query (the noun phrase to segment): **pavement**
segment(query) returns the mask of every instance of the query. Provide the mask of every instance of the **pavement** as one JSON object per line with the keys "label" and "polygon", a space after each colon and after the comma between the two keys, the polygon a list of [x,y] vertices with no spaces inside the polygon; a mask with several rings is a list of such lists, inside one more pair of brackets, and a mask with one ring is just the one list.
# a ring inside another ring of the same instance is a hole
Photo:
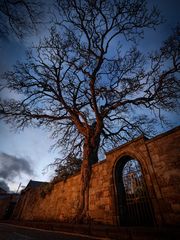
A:
{"label": "pavement", "polygon": [[180,230],[178,226],[170,227],[171,226],[161,227],[124,227],[107,225],[89,224],[75,224],[55,222],[46,222],[26,221],[22,221],[9,220],[5,221],[0,221],[0,240],[63,240],[70,240],[68,239],[77,240],[89,240],[93,239],[100,240],[107,240],[111,239],[124,240],[180,240]]}
{"label": "pavement", "polygon": [[14,225],[5,223],[0,223],[0,240],[47,240],[87,240],[95,239],[100,240],[107,240],[110,238],[103,238],[90,236],[82,234],[77,234],[73,233],[73,234],[56,231],[45,230],[41,229],[37,229],[29,227],[21,226]]}

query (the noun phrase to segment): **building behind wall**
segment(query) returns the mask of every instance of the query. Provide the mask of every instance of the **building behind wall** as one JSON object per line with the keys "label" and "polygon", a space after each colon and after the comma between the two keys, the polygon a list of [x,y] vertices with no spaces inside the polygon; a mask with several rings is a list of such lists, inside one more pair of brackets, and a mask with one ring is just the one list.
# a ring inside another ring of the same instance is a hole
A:
{"label": "building behind wall", "polygon": [[2,189],[0,187],[0,219],[4,219],[5,220],[10,219],[13,213],[13,211],[18,200],[19,196],[19,194],[15,193],[8,193]]}
{"label": "building behind wall", "polygon": [[[92,221],[107,224],[127,226],[140,225],[179,225],[180,221],[180,181],[179,138],[180,128],[178,127],[170,131],[155,137],[149,140],[142,136],[111,151],[106,154],[106,159],[96,164],[92,168],[92,173],[89,194],[89,214]],[[42,186],[30,188],[23,192],[16,208],[15,214],[15,218],[23,220],[50,221],[58,221],[67,222],[73,219],[77,211],[80,189],[80,175],[79,173],[63,181],[59,182],[52,186],[49,192],[44,195]]]}

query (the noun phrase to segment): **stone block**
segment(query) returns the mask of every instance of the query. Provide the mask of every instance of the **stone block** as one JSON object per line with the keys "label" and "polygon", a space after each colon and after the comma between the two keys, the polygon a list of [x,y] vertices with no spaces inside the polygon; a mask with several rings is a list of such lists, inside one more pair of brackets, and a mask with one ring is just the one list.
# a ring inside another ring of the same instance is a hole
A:
{"label": "stone block", "polygon": [[176,213],[180,213],[180,202],[176,202],[178,203],[171,204],[171,206],[172,210]]}

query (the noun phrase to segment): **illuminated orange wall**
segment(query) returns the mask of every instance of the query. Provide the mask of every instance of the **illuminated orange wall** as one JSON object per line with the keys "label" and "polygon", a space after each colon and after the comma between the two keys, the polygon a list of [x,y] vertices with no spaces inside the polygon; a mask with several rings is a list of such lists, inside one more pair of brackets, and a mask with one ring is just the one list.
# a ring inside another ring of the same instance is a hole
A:
{"label": "illuminated orange wall", "polygon": [[[179,145],[180,141],[179,136],[179,128],[175,128],[169,132],[159,135],[152,139],[148,140],[143,137],[140,137],[107,153],[105,160],[94,165],[92,169],[92,175],[90,184],[89,203],[89,214],[93,221],[108,224],[117,224],[117,206],[116,189],[114,175],[115,167],[118,160],[125,156],[130,156],[140,162],[154,210],[156,222],[159,225],[164,225],[168,224],[175,225],[179,224],[180,220],[179,211],[180,213],[180,174]],[[55,184],[53,190],[43,198],[40,196],[41,189],[29,190],[22,195],[15,212],[16,218],[27,220],[58,221],[70,221],[76,215],[79,197],[80,178],[80,174],[78,174],[69,178],[65,181],[62,181]]]}

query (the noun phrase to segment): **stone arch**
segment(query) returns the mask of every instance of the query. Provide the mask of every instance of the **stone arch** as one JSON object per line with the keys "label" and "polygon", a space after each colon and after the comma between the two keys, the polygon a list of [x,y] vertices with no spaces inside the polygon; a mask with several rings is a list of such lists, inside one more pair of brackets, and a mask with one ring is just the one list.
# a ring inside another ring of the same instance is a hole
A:
{"label": "stone arch", "polygon": [[[147,186],[145,177],[148,171],[146,167],[146,162],[141,159],[137,158],[134,154],[126,152],[122,154],[117,158],[113,167],[114,196],[115,209],[116,221],[118,225],[125,226],[131,226],[154,225],[155,221],[153,208],[152,205]],[[129,173],[126,173],[126,177],[124,174],[125,168],[127,172],[126,165],[129,164],[134,165]],[[127,190],[129,184],[133,185],[131,181],[136,182],[136,188],[134,185],[134,190]],[[127,181],[125,185],[125,180],[129,179],[127,184]]]}

